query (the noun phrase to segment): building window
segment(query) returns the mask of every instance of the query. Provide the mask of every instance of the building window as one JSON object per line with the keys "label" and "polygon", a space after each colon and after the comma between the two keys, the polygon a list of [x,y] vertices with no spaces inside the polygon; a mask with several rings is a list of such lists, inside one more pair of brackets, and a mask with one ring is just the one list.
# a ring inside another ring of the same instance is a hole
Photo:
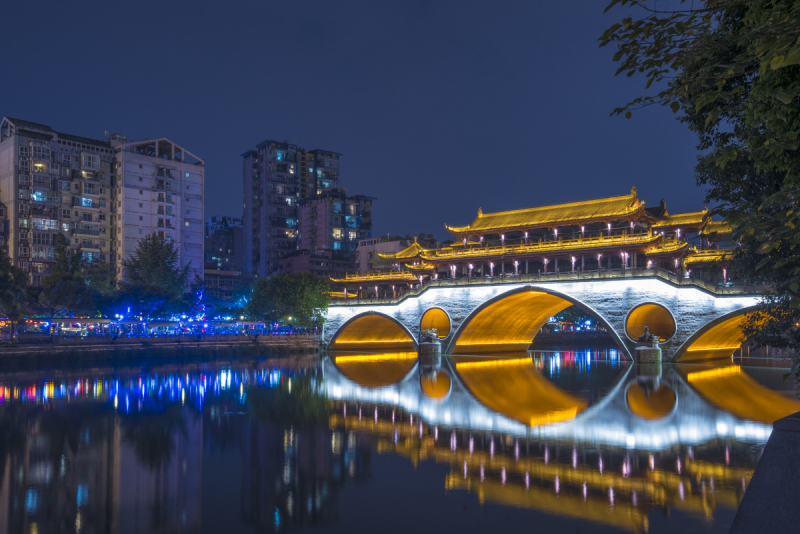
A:
{"label": "building window", "polygon": [[38,146],[32,146],[32,157],[35,159],[50,160],[50,150],[48,147]]}
{"label": "building window", "polygon": [[342,239],[343,236],[343,232],[341,228],[334,228],[332,231],[332,235],[334,239]]}
{"label": "building window", "polygon": [[71,176],[71,169],[70,169],[66,167],[63,167],[61,168],[62,176],[68,177]]}
{"label": "building window", "polygon": [[185,223],[186,228],[187,227],[189,226],[189,222],[187,220]]}
{"label": "building window", "polygon": [[139,203],[139,208],[143,208],[143,203]]}
{"label": "building window", "polygon": [[142,195],[143,195],[143,190],[139,190],[139,194]]}
{"label": "building window", "polygon": [[59,156],[61,156],[61,160],[60,158],[61,163],[71,164],[71,158],[69,154],[63,153]]}
{"label": "building window", "polygon": [[70,210],[62,210],[61,215],[62,218],[69,218],[70,216]]}
{"label": "building window", "polygon": [[70,191],[71,187],[69,182],[63,182],[62,181],[61,186],[62,191]]}
{"label": "building window", "polygon": [[30,179],[29,175],[25,174],[21,174],[20,176],[19,174],[19,182],[20,186],[26,186],[30,184]]}
{"label": "building window", "polygon": [[25,171],[29,170],[29,164],[28,160],[20,160],[19,163],[19,169],[21,170],[25,170]]}
{"label": "building window", "polygon": [[26,146],[20,146],[19,149],[19,156],[22,157],[30,157],[31,154],[30,147]]}
{"label": "building window", "polygon": [[142,221],[143,221],[143,216],[139,216],[139,220]]}
{"label": "building window", "polygon": [[141,233],[142,235],[143,231],[140,227],[139,232],[140,235]]}
{"label": "building window", "polygon": [[88,154],[83,154],[83,166],[87,168],[99,170],[100,165],[99,156]]}
{"label": "building window", "polygon": [[70,230],[70,224],[68,223],[62,223],[61,227],[61,231],[65,232],[69,232]]}
{"label": "building window", "polygon": [[[139,182],[142,182],[143,180],[143,179],[141,176],[138,178]],[[141,169],[141,164],[140,167]]]}

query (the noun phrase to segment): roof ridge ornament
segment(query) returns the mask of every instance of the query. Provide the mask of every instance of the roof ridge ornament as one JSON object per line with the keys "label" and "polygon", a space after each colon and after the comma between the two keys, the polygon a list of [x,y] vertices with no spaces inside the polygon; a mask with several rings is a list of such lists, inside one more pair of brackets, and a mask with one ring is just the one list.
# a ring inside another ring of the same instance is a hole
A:
{"label": "roof ridge ornament", "polygon": [[635,186],[632,186],[631,191],[631,195],[635,195],[637,194],[637,190]]}
{"label": "roof ridge ornament", "polygon": [[482,209],[480,206],[478,209],[478,217],[482,217],[483,215]]}

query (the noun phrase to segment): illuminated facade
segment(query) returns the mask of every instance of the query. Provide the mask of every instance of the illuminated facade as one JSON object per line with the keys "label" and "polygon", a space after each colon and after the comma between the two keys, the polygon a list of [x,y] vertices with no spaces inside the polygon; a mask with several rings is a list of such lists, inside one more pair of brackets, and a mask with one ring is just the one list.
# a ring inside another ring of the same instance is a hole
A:
{"label": "illuminated facade", "polygon": [[[661,269],[682,275],[686,274],[696,255],[702,256],[711,252],[691,246],[687,240],[690,235],[701,235],[704,248],[719,243],[731,230],[724,223],[712,221],[707,210],[692,213],[669,215],[664,202],[656,208],[646,208],[633,187],[629,195],[496,213],[484,213],[479,209],[475,221],[465,226],[444,225],[457,241],[451,246],[433,249],[425,248],[416,242],[395,254],[385,254],[380,257],[392,262],[394,270],[413,272],[420,285],[426,280],[455,279],[486,279],[516,277],[523,275],[595,271],[608,272],[614,270]],[[334,280],[339,286],[352,292],[360,286],[375,297],[398,293],[398,288],[389,291],[390,282],[376,284],[373,276],[369,281],[353,277],[345,280]]]}

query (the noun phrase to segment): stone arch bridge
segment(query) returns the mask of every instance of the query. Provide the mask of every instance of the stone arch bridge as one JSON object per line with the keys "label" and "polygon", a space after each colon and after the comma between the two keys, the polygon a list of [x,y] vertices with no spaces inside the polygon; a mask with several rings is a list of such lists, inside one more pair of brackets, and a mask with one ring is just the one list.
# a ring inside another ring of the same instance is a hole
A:
{"label": "stone arch bridge", "polygon": [[631,358],[637,337],[646,325],[661,338],[664,361],[697,361],[730,357],[741,345],[741,325],[747,313],[757,307],[759,299],[757,294],[706,287],[693,281],[670,278],[647,271],[638,275],[607,277],[583,277],[579,275],[565,279],[530,276],[475,281],[468,284],[434,280],[399,299],[335,303],[328,310],[323,340],[331,350],[368,351],[416,349],[422,328],[436,327],[441,337],[443,352],[457,354],[479,354],[526,350],[549,318],[572,305],[577,305],[603,324],[625,356]]}

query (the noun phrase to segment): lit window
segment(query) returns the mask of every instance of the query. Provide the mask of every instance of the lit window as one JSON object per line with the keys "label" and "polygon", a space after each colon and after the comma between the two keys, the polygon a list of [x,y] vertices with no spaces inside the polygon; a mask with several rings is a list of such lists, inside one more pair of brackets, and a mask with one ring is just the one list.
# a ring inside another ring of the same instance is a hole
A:
{"label": "lit window", "polygon": [[186,228],[187,227],[189,226],[189,222],[187,220],[185,223]]}

